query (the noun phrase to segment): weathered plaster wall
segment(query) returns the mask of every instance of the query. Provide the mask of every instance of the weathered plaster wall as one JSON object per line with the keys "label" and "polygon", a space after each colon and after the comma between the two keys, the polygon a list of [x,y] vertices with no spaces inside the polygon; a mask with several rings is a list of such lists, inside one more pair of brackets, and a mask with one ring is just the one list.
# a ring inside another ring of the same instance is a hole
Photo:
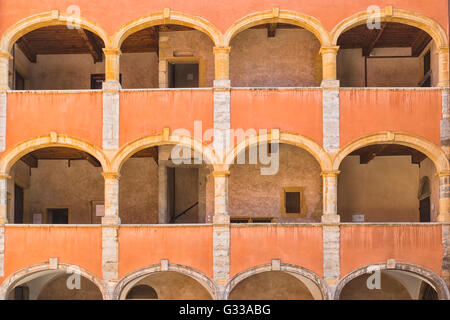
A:
{"label": "weathered plaster wall", "polygon": [[158,57],[156,53],[123,53],[120,58],[120,66],[122,77],[122,88],[136,89],[143,88],[158,88]]}
{"label": "weathered plaster wall", "polygon": [[[278,173],[274,175],[261,175],[260,170],[261,165],[241,164],[232,165],[230,170],[229,187],[229,208],[230,216],[273,217],[277,218],[279,222],[312,221],[318,221],[322,212],[322,179],[320,175],[321,171],[319,164],[308,152],[296,147],[290,145],[280,144],[279,152],[280,156]],[[284,187],[304,187],[304,199],[306,203],[306,216],[303,218],[287,218],[281,217],[281,194]],[[261,167],[268,167],[264,165]]]}
{"label": "weathered plaster wall", "polygon": [[352,214],[365,214],[365,221],[370,222],[388,222],[392,221],[401,222],[419,222],[419,202],[417,197],[419,176],[419,166],[411,164],[411,157],[407,156],[385,157],[376,157],[366,165],[360,165],[360,161],[359,156],[348,156],[342,163],[340,169],[341,173],[338,179],[338,212],[341,217],[341,221],[347,222],[352,221]]}
{"label": "weathered plaster wall", "polygon": [[231,292],[229,298],[231,300],[314,300],[310,292],[304,283],[287,273],[278,271],[270,271],[257,274],[241,281]]}
{"label": "weathered plaster wall", "polygon": [[348,283],[341,292],[340,299],[343,300],[411,300],[411,297],[406,288],[397,280],[391,276],[381,271],[381,278],[380,282],[381,286],[381,290],[376,289],[370,290],[367,286],[367,281],[371,274],[366,274],[356,278]]}
{"label": "weathered plaster wall", "polygon": [[159,300],[211,300],[212,298],[208,292],[202,285],[192,278],[188,276],[175,272],[160,272],[149,276],[138,282],[136,285],[141,285],[143,284],[151,286],[156,292]]}
{"label": "weathered plaster wall", "polygon": [[[420,57],[414,58],[371,58],[367,59],[367,71],[368,87],[418,87],[419,82],[423,79],[423,55],[431,48],[432,86],[436,86],[438,81],[438,57],[436,54],[436,47],[433,40],[422,53]],[[338,78],[341,82],[341,86],[346,87],[365,87],[365,81],[364,58],[362,54],[362,49],[342,49],[338,51],[337,66]],[[375,50],[377,55],[387,55],[391,56],[409,54],[411,50],[408,48],[379,48]]]}
{"label": "weathered plaster wall", "polygon": [[232,86],[239,87],[264,86],[286,87],[293,86],[310,86],[319,86],[321,81],[321,58],[319,55],[320,43],[314,35],[308,31],[304,30],[290,29],[277,29],[275,38],[267,38],[267,29],[248,29],[238,34],[231,42],[230,61],[230,77]]}
{"label": "weathered plaster wall", "polygon": [[[424,176],[429,178],[431,186],[431,194],[430,198],[431,204],[431,220],[436,222],[436,219],[439,214],[439,178],[436,174],[436,169],[433,162],[428,158],[421,162],[419,173],[419,184]],[[418,189],[421,187],[418,185]]]}

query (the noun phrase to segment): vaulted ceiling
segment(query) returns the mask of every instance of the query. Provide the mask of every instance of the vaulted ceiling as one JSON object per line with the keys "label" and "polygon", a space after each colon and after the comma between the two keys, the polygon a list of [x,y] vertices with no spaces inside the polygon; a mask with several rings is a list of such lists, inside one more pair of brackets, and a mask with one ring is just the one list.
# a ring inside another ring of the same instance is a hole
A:
{"label": "vaulted ceiling", "polygon": [[357,150],[351,153],[350,156],[360,156],[360,164],[367,164],[377,156],[411,156],[411,163],[415,164],[419,164],[428,157],[419,151],[415,149],[406,146],[391,144],[378,144],[365,147]]}

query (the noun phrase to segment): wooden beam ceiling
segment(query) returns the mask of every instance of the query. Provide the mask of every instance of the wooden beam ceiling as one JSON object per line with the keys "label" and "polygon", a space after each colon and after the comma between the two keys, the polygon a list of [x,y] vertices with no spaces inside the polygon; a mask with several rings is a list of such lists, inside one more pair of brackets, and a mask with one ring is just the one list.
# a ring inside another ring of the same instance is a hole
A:
{"label": "wooden beam ceiling", "polygon": [[268,35],[266,35],[270,38],[271,38],[275,37],[276,33],[277,25],[277,23],[270,23],[269,25],[268,23],[267,29]]}
{"label": "wooden beam ceiling", "polygon": [[95,167],[102,167],[99,161],[91,155],[85,152],[78,150],[70,148],[60,147],[50,147],[36,150],[22,157],[20,160],[32,168],[38,168],[38,160],[85,160]]}
{"label": "wooden beam ceiling", "polygon": [[140,151],[136,153],[131,157],[134,158],[153,158],[157,165],[159,164],[158,160],[159,156],[158,147],[152,147]]}
{"label": "wooden beam ceiling", "polygon": [[373,30],[368,29],[369,31],[369,35],[367,38],[367,44],[363,49],[363,56],[369,56],[372,51],[376,46],[384,31],[386,27],[387,23],[383,23],[380,29],[371,29]]}
{"label": "wooden beam ceiling", "polygon": [[380,144],[376,145],[373,145],[362,148],[355,151],[350,154],[352,156],[360,156],[360,164],[367,164],[377,156],[411,156],[411,163],[415,164],[419,164],[428,157],[419,151],[405,146],[392,144]]}
{"label": "wooden beam ceiling", "polygon": [[93,36],[92,33],[87,33],[85,29],[80,28],[78,29],[77,29],[81,37],[82,38],[94,59],[94,63],[101,62],[103,59],[103,55],[102,48],[98,45]]}

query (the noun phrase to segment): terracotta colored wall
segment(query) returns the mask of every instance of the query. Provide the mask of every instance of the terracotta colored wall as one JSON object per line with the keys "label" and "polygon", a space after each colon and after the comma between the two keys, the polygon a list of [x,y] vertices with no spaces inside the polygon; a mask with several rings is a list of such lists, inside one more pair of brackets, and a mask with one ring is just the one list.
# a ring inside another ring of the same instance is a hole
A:
{"label": "terracotta colored wall", "polygon": [[163,227],[141,226],[122,226],[119,231],[119,278],[137,269],[155,264],[159,264],[162,259],[168,259],[170,263],[179,264],[189,266],[212,277],[212,227],[207,225],[202,226],[189,226]]}
{"label": "terracotta colored wall", "polygon": [[341,278],[356,269],[372,263],[386,262],[389,259],[394,259],[398,262],[405,262],[419,265],[429,269],[439,274],[441,273],[442,253],[442,227],[439,225],[399,225],[395,226],[355,225],[341,226]]}
{"label": "terracotta colored wall", "polygon": [[141,91],[122,91],[120,97],[120,145],[130,142],[139,138],[154,134],[160,134],[163,128],[169,127],[172,134],[174,130],[181,128],[187,130],[194,136],[194,121],[202,121],[202,136],[204,131],[213,128],[213,99],[212,90],[187,90]]}
{"label": "terracotta colored wall", "polygon": [[99,147],[102,146],[102,92],[70,92],[66,93],[54,92],[38,92],[21,93],[9,92],[7,95],[8,99],[7,118],[7,129],[6,133],[7,137],[6,146],[8,149],[25,140],[48,134],[52,131],[83,139]]}
{"label": "terracotta colored wall", "polygon": [[322,73],[321,56],[319,55],[320,43],[312,33],[303,29],[277,29],[275,37],[269,38],[267,34],[267,29],[248,29],[237,35],[231,42],[230,61],[230,73],[231,85],[235,87],[308,87],[319,86],[322,79]]}
{"label": "terracotta colored wall", "polygon": [[73,264],[89,271],[100,277],[102,276],[101,271],[101,251],[102,247],[101,238],[101,226],[85,227],[81,226],[71,227],[66,226],[62,227],[34,226],[5,226],[5,277],[25,267],[39,263],[48,262],[50,258],[55,257],[59,258],[59,262],[64,263]]}
{"label": "terracotta colored wall", "polygon": [[296,11],[311,15],[322,21],[326,28],[331,31],[338,22],[357,12],[364,11],[370,6],[375,4],[381,7],[392,5],[396,8],[403,8],[424,14],[436,20],[447,30],[448,26],[448,5],[446,0],[415,1],[405,0],[377,0],[374,4],[374,0],[342,0],[338,2],[334,0],[299,1],[289,0],[253,0],[243,3],[239,0],[230,0],[226,2],[217,3],[213,6],[201,0],[190,1],[178,0],[156,0],[149,2],[138,0],[114,0],[93,2],[89,0],[48,0],[44,2],[35,0],[1,0],[0,5],[0,32],[20,19],[38,13],[55,9],[65,12],[69,6],[75,4],[80,7],[82,16],[94,21],[105,29],[110,34],[116,32],[122,24],[144,15],[155,12],[159,12],[168,7],[175,11],[184,12],[203,17],[213,23],[223,32],[238,19],[248,14],[277,7]]}
{"label": "terracotta colored wall", "polygon": [[322,240],[322,228],[318,226],[259,225],[249,226],[243,226],[233,225],[231,228],[231,237],[230,278],[236,274],[252,267],[264,264],[270,264],[273,259],[281,259],[281,263],[294,264],[306,268],[322,276],[323,271]]}
{"label": "terracotta colored wall", "polygon": [[420,136],[440,146],[440,123],[442,103],[441,98],[441,91],[437,90],[364,90],[342,89],[340,93],[340,143],[341,147],[356,139],[366,135],[382,131],[394,131],[413,134]]}
{"label": "terracotta colored wall", "polygon": [[240,129],[246,130],[251,129],[257,130],[279,128],[280,130],[303,135],[313,140],[321,145],[323,140],[322,119],[322,91],[319,89],[289,89],[285,90],[253,89],[231,90],[231,128],[235,130]]}

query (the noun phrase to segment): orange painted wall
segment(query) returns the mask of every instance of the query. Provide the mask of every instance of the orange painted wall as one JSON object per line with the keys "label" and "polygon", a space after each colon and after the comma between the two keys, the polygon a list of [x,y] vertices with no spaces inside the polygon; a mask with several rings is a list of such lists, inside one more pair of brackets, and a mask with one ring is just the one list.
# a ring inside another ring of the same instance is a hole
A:
{"label": "orange painted wall", "polygon": [[102,92],[70,92],[66,93],[58,92],[9,92],[7,95],[7,115],[6,150],[25,140],[48,134],[53,131],[60,134],[64,134],[83,139],[101,148],[102,146],[102,123],[103,119],[102,102]]}
{"label": "orange painted wall", "polygon": [[442,227],[439,225],[382,226],[355,225],[351,226],[341,226],[341,278],[356,269],[372,263],[386,262],[389,259],[394,259],[398,262],[405,262],[419,265],[429,269],[439,274],[441,273],[442,253]]}
{"label": "orange painted wall", "polygon": [[101,262],[102,264],[102,252],[101,227],[84,227],[80,226],[72,227],[26,226],[28,227],[5,226],[5,277],[21,269],[34,264],[48,262],[50,258],[55,257],[59,258],[59,262],[64,263],[73,264],[93,273],[99,277],[102,277]]}
{"label": "orange painted wall", "polygon": [[269,130],[275,128],[292,133],[300,134],[309,138],[321,145],[323,140],[322,119],[322,91],[319,89],[285,89],[281,90],[273,89],[244,89],[244,90],[231,90],[231,129],[256,129],[254,130],[264,129]]}
{"label": "orange painted wall", "polygon": [[282,9],[291,10],[314,16],[321,21],[330,32],[338,22],[357,12],[364,11],[371,5],[377,5],[381,7],[392,5],[396,8],[406,9],[426,15],[436,20],[447,30],[448,26],[448,4],[446,0],[411,1],[407,0],[342,0],[338,1],[332,0],[250,0],[243,2],[239,0],[230,0],[222,2],[211,2],[200,0],[154,0],[150,1],[134,0],[104,0],[100,1],[80,0],[0,0],[0,33],[19,20],[31,15],[55,9],[65,12],[70,5],[79,5],[82,16],[94,21],[102,27],[110,34],[115,33],[121,25],[141,16],[160,11],[167,7],[174,11],[183,12],[203,17],[213,23],[223,32],[237,20],[242,17],[251,13],[278,7]]}
{"label": "orange painted wall", "polygon": [[323,272],[322,239],[322,228],[319,226],[291,226],[274,225],[270,226],[231,226],[231,237],[230,278],[238,273],[259,265],[272,263],[272,259],[280,259],[282,263],[292,264],[300,266],[310,270],[322,276]]}
{"label": "orange painted wall", "polygon": [[170,128],[172,134],[174,130],[181,128],[186,129],[194,136],[194,121],[202,121],[202,137],[205,130],[213,128],[213,95],[212,90],[188,90],[141,91],[127,91],[121,92],[120,99],[120,145],[121,145],[146,136],[161,133],[163,128]]}
{"label": "orange painted wall", "polygon": [[382,131],[395,131],[417,135],[429,140],[437,145],[440,145],[440,126],[442,98],[440,90],[391,90],[387,89],[367,90],[342,89],[340,93],[340,145],[342,147],[354,140],[363,136]]}
{"label": "orange painted wall", "polygon": [[212,240],[213,233],[212,226],[197,226],[158,227],[152,226],[121,226],[119,232],[119,278],[140,268],[160,263],[162,259],[168,259],[170,263],[184,265],[191,267],[212,277],[213,275],[212,263],[213,259],[212,252],[213,245]]}

